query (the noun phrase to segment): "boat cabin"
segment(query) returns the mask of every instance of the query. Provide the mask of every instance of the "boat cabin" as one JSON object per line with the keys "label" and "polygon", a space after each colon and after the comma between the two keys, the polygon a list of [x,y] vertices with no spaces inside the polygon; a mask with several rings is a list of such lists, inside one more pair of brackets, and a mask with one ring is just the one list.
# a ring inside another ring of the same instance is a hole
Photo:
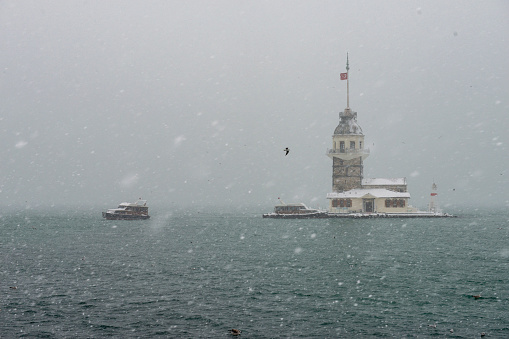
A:
{"label": "boat cabin", "polygon": [[274,213],[281,214],[296,214],[307,213],[316,212],[316,210],[308,208],[305,204],[301,203],[296,203],[292,204],[276,205],[274,208]]}

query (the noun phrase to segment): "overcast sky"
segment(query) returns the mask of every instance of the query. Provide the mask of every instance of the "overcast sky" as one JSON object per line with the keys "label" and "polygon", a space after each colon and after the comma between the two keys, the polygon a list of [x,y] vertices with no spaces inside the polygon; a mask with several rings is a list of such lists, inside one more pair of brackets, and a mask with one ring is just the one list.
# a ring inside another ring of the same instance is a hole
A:
{"label": "overcast sky", "polygon": [[[0,190],[2,206],[34,207],[75,205],[109,207],[141,197],[153,205],[244,207],[270,211],[280,196],[285,202],[303,202],[314,207],[327,206],[326,194],[332,190],[332,161],[324,154],[332,145],[332,134],[339,121],[338,113],[346,108],[346,84],[338,75],[345,70],[347,51],[350,59],[350,107],[356,112],[371,154],[364,162],[364,177],[407,177],[413,205],[425,209],[433,179],[438,185],[442,207],[509,205],[509,61],[509,2],[505,1],[177,1],[52,1],[0,1]],[[292,151],[284,157],[285,146]]]}

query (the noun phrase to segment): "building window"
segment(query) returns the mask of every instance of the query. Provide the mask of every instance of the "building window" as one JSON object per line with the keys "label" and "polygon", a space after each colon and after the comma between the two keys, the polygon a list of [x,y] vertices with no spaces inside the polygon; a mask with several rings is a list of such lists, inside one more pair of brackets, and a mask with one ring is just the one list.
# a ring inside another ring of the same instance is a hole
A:
{"label": "building window", "polygon": [[350,141],[350,149],[355,149],[355,141]]}
{"label": "building window", "polygon": [[400,200],[399,203],[400,203],[400,207],[405,207],[405,200]]}
{"label": "building window", "polygon": [[342,208],[347,207],[352,207],[352,200],[350,199],[333,199],[332,204],[333,207],[338,207],[338,206]]}
{"label": "building window", "polygon": [[392,206],[394,207],[398,207],[398,200],[394,199],[392,202]]}
{"label": "building window", "polygon": [[390,199],[386,199],[385,202],[385,206],[386,208],[390,208],[391,206],[391,201]]}
{"label": "building window", "polygon": [[341,153],[345,152],[345,143],[344,141],[340,141],[340,152],[343,152]]}
{"label": "building window", "polygon": [[362,141],[359,141],[359,149],[362,149]]}

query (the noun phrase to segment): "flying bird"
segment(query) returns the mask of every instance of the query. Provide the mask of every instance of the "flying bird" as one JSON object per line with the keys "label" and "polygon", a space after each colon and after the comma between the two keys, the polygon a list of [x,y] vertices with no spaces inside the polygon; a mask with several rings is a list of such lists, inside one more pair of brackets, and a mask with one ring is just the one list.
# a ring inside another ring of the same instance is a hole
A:
{"label": "flying bird", "polygon": [[289,151],[290,151],[288,147],[287,146],[284,150],[284,152],[286,152],[285,156],[288,155]]}

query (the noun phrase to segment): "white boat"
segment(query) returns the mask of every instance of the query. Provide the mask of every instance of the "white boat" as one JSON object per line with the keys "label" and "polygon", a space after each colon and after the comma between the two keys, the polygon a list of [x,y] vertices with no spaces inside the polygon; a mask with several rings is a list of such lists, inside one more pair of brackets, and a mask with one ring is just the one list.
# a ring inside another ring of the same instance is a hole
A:
{"label": "white boat", "polygon": [[124,202],[119,204],[118,208],[112,209],[108,209],[107,212],[101,212],[104,219],[111,220],[130,220],[149,219],[150,217],[148,214],[148,207],[146,204],[146,200],[141,200],[141,199],[133,203]]}
{"label": "white boat", "polygon": [[274,212],[272,213],[263,214],[263,218],[323,218],[327,218],[327,212],[322,210],[314,209],[308,207],[302,203],[294,203],[286,204],[282,202],[274,207]]}

